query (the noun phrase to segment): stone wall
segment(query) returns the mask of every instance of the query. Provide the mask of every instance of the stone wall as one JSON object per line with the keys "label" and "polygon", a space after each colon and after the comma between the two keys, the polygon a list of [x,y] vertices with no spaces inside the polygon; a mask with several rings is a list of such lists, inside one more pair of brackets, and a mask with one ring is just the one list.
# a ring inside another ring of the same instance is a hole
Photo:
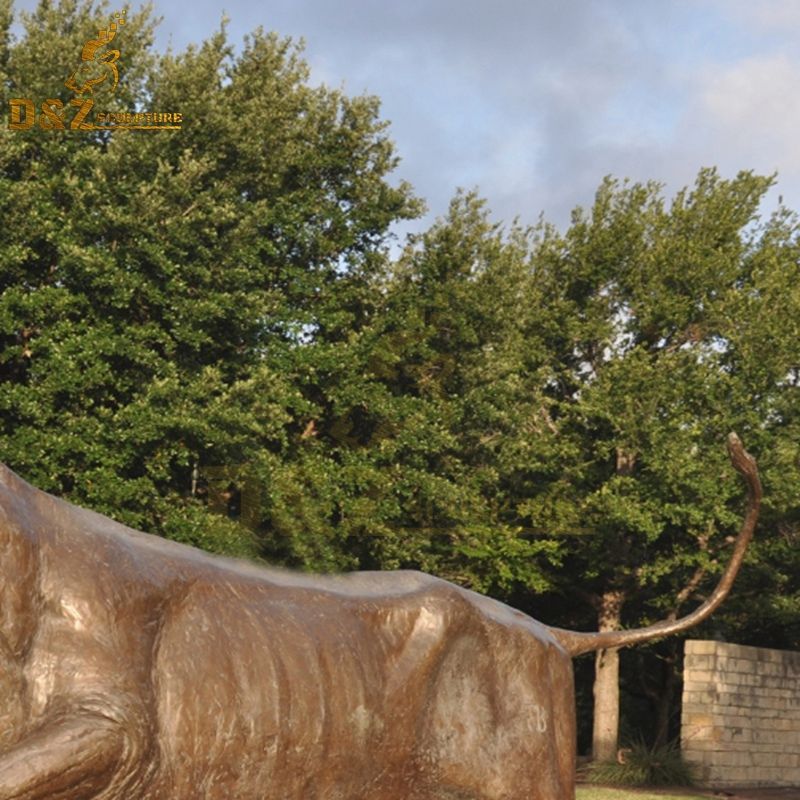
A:
{"label": "stone wall", "polygon": [[684,757],[696,765],[699,779],[714,786],[800,786],[800,652],[764,649],[711,641],[686,641],[685,651],[681,744]]}

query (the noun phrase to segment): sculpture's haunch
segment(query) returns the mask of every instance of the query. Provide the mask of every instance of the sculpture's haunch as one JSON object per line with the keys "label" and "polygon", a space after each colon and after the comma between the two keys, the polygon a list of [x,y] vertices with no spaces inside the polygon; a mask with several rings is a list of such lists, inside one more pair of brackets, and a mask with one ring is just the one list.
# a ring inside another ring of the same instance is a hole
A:
{"label": "sculpture's haunch", "polygon": [[618,647],[682,631],[705,618],[720,604],[729,589],[756,524],[761,493],[756,464],[733,434],[729,442],[732,463],[748,484],[748,509],[727,569],[710,599],[686,617],[637,630],[589,634],[551,629],[499,603],[421,573],[361,573],[339,577],[309,577],[221,559],[135,531],[40,492],[0,465],[0,800],[573,800],[575,738],[571,656],[603,647]]}
{"label": "sculpture's haunch", "polygon": [[275,571],[218,558],[132,530],[34,489],[4,467],[0,467],[0,693],[0,800],[506,800],[566,800],[573,797],[574,718],[570,656],[546,627],[496,602],[420,573],[366,573],[324,578]]}

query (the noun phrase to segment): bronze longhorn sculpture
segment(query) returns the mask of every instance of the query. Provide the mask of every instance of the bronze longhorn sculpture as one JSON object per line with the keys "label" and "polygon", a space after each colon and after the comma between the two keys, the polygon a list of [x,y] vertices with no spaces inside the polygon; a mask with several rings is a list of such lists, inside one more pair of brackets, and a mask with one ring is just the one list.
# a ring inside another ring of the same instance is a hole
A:
{"label": "bronze longhorn sculpture", "polygon": [[761,491],[755,463],[733,435],[729,443],[733,466],[745,477],[749,492],[747,512],[729,565],[714,595],[689,617],[637,630],[591,634],[553,629],[495,601],[422,573],[406,572],[317,577],[269,569],[220,558],[128,528],[35,489],[3,466],[0,471],[0,800],[571,800],[574,796],[575,732],[571,656],[601,648],[625,646],[683,630],[709,616],[728,592],[756,522]]}

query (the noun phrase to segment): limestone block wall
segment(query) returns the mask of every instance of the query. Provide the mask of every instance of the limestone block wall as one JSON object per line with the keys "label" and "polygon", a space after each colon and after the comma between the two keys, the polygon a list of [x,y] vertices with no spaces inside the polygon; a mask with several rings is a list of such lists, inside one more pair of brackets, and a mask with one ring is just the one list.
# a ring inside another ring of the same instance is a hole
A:
{"label": "limestone block wall", "polygon": [[694,640],[686,642],[685,649],[681,744],[684,757],[696,765],[699,779],[714,786],[800,786],[800,653],[750,647],[719,642]]}

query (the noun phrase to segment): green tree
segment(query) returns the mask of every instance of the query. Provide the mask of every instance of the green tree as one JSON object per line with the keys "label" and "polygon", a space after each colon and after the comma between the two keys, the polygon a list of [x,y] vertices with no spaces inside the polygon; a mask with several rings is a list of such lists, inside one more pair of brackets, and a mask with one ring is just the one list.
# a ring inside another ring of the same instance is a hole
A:
{"label": "green tree", "polygon": [[[408,186],[387,181],[397,161],[375,98],[313,86],[297,45],[258,29],[236,54],[222,30],[201,45],[177,54],[152,54],[153,21],[146,9],[130,15],[118,35],[120,84],[113,96],[96,91],[97,108],[181,111],[184,127],[172,132],[1,130],[0,144],[0,444],[3,460],[40,486],[140,527],[217,550],[255,554],[261,546],[241,527],[209,513],[199,492],[204,469],[280,457],[300,437],[307,404],[306,377],[315,353],[361,327],[372,306],[374,275],[382,263],[390,225],[419,211]],[[11,97],[71,99],[64,85],[86,42],[112,19],[108,6],[64,0],[56,5],[43,1],[31,15],[23,15],[24,32],[19,41],[9,40],[9,4],[2,5],[0,59],[2,106]]]}
{"label": "green tree", "polygon": [[[673,615],[711,579],[724,559],[726,536],[734,527],[741,502],[739,484],[725,464],[721,445],[728,430],[738,430],[761,461],[769,494],[796,497],[797,467],[791,433],[794,418],[778,410],[797,405],[792,376],[796,358],[796,321],[798,308],[797,221],[782,210],[764,223],[757,218],[758,206],[773,180],[746,173],[728,181],[705,169],[691,191],[684,190],[667,206],[659,186],[603,182],[590,213],[577,210],[565,235],[543,228],[534,261],[549,302],[560,308],[563,321],[551,342],[553,362],[550,386],[554,441],[559,441],[561,477],[531,493],[528,511],[544,536],[561,536],[564,546],[563,591],[578,591],[593,607],[601,630]],[[612,758],[617,750],[618,654],[603,650],[596,659],[594,757]]]}
{"label": "green tree", "polygon": [[484,204],[473,194],[455,197],[448,215],[411,243],[386,276],[380,304],[369,325],[326,347],[326,359],[315,359],[314,406],[294,459],[277,466],[267,481],[271,524],[285,531],[279,541],[292,544],[297,552],[277,556],[301,564],[310,562],[316,566],[413,567],[437,573],[478,590],[507,594],[516,586],[537,592],[549,585],[542,570],[554,548],[522,529],[515,509],[508,507],[506,485],[515,465],[536,457],[537,438],[531,436],[530,426],[544,425],[539,392],[530,392],[541,355],[531,341],[525,342],[525,287],[529,274],[529,233],[514,226],[507,232],[490,222]]}
{"label": "green tree", "polygon": [[[495,226],[474,194],[456,197],[447,216],[413,242],[388,274],[382,303],[368,326],[328,348],[327,369],[312,379],[319,394],[294,462],[282,481],[272,480],[273,505],[295,548],[293,563],[323,566],[420,567],[535,610],[551,622],[569,626],[586,619],[572,599],[581,598],[602,630],[678,615],[713,582],[726,556],[727,535],[737,527],[742,506],[741,488],[722,447],[728,431],[737,429],[761,459],[768,488],[775,497],[766,513],[789,524],[797,474],[793,411],[794,328],[783,321],[796,318],[796,222],[784,211],[761,223],[755,213],[772,179],[743,174],[728,182],[704,170],[693,187],[666,204],[659,186],[605,182],[590,213],[578,212],[564,235],[543,224],[537,231]],[[608,727],[595,751],[616,753],[617,653],[605,652],[598,658],[597,719]],[[774,542],[757,551],[762,593],[781,578]],[[662,726],[670,707],[660,707]]]}
{"label": "green tree", "polygon": [[[711,170],[700,172],[696,185],[667,204],[658,185],[602,184],[590,213],[578,211],[564,235],[544,224],[535,231],[494,227],[475,195],[457,197],[448,215],[405,251],[387,283],[385,304],[349,354],[355,359],[334,378],[327,444],[335,462],[354,470],[365,482],[350,492],[357,508],[328,516],[328,541],[347,529],[350,539],[344,547],[361,566],[418,566],[544,612],[550,622],[570,625],[583,617],[575,605],[562,599],[554,618],[552,598],[580,598],[592,611],[596,628],[612,629],[678,615],[715,581],[742,510],[742,487],[727,462],[723,444],[729,430],[738,430],[761,460],[769,496],[764,517],[787,528],[796,514],[797,463],[794,371],[797,310],[797,222],[787,211],[760,222],[756,211],[772,180],[745,173],[727,182]],[[617,652],[600,653],[597,662],[596,752],[601,758],[616,754],[619,682]],[[783,574],[772,535],[753,554],[760,592],[774,599]],[[659,709],[662,737],[669,708],[666,693]],[[663,680],[674,686],[674,663]],[[544,591],[548,605],[530,596]],[[313,446],[325,451],[324,435]]]}

